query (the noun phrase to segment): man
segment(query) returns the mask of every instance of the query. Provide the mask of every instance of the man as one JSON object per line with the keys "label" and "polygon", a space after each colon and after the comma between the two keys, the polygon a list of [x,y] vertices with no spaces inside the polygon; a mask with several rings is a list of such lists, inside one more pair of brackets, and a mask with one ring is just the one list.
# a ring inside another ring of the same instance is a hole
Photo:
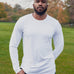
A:
{"label": "man", "polygon": [[[64,43],[62,29],[60,23],[58,21],[47,14],[46,15],[47,6],[48,8],[47,0],[34,0],[34,4],[33,5],[34,9],[34,13],[26,15],[20,18],[17,22],[14,28],[11,38],[9,48],[11,58],[13,66],[14,71],[18,74],[54,74],[56,73],[56,69],[55,62],[56,58],[59,56],[63,49]],[[21,66],[19,66],[18,56],[18,52],[17,48],[20,42],[21,38],[23,38],[23,55],[24,53],[22,61]],[[52,48],[52,37],[53,39],[55,48],[53,51]]]}

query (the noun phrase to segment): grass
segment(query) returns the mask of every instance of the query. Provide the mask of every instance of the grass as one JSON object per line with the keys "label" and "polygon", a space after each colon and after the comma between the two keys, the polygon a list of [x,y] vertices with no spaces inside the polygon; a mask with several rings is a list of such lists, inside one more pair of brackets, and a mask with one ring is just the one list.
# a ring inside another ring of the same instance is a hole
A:
{"label": "grass", "polygon": [[[74,74],[74,28],[71,28],[67,27],[69,28],[63,27],[64,41],[65,41],[64,45],[64,49],[61,55],[57,58],[56,63],[56,72],[57,70],[56,74]],[[15,72],[13,70],[10,58],[9,51],[9,42],[13,28],[15,23],[4,23],[0,22],[0,74],[15,74]],[[19,46],[19,53],[18,51],[19,55],[19,60],[21,60],[22,55],[23,57],[22,48],[22,40]],[[20,62],[21,64],[21,61]]]}

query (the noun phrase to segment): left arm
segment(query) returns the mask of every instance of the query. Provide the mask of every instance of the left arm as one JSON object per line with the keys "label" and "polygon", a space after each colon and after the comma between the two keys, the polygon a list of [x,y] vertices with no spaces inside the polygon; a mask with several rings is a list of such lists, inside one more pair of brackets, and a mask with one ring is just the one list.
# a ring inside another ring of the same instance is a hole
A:
{"label": "left arm", "polygon": [[62,28],[59,22],[57,22],[56,31],[53,37],[54,45],[55,49],[53,50],[53,54],[55,58],[56,61],[56,58],[60,55],[63,50],[64,44],[64,40],[63,35]]}

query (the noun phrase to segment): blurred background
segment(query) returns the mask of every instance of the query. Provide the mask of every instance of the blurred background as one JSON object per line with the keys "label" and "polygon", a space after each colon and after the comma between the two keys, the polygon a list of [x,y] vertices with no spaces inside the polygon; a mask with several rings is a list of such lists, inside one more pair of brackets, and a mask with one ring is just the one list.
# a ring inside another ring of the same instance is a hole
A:
{"label": "blurred background", "polygon": [[[21,0],[23,1],[19,0],[14,1],[16,0],[0,0],[0,22],[16,22],[20,16],[22,16],[33,12],[33,8],[32,3],[33,5],[33,0]],[[65,24],[69,24],[69,26],[74,26],[73,22],[74,24],[74,0],[48,0],[49,5],[48,8],[47,13],[51,16],[52,16],[57,19],[58,19],[60,23]]]}
{"label": "blurred background", "polygon": [[[32,0],[0,0],[0,74],[15,74],[15,72],[13,70],[11,61],[9,53],[9,43],[10,39],[14,26],[16,22],[21,16],[26,15],[30,13],[33,13],[34,12],[33,7],[32,5],[34,1]],[[56,63],[57,67],[56,65],[56,74],[74,74],[74,0],[48,0],[49,4],[47,12],[48,14],[49,15],[57,19],[61,23],[64,36],[64,49],[61,55],[59,55],[61,56],[57,58]],[[23,57],[22,39],[21,42],[18,48],[19,58],[19,62],[21,65],[22,55]]]}

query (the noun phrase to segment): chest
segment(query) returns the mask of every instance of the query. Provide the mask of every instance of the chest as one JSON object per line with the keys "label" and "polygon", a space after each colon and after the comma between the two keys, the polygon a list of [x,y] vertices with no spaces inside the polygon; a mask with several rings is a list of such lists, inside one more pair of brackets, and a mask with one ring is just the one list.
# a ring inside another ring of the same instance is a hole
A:
{"label": "chest", "polygon": [[24,26],[24,35],[33,36],[33,35],[40,36],[38,35],[42,36],[40,35],[44,36],[47,36],[52,37],[54,33],[54,26],[53,28],[52,24],[48,23],[36,23],[32,22],[34,23],[28,23],[25,25]]}

